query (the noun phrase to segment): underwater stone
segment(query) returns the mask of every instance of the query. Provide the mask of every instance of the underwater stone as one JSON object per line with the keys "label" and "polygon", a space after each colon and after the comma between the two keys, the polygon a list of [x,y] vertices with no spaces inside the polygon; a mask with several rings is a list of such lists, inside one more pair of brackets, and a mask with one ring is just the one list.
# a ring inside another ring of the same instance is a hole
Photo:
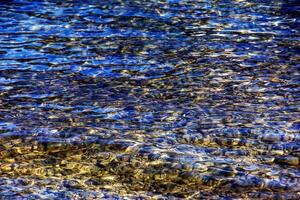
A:
{"label": "underwater stone", "polygon": [[295,166],[299,165],[299,158],[294,156],[279,156],[275,158],[274,162],[278,164],[292,165]]}

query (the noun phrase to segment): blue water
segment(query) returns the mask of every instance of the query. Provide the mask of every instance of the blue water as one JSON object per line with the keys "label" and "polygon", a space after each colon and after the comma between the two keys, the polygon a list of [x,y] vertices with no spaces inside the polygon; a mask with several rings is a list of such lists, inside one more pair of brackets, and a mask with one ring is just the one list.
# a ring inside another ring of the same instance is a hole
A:
{"label": "blue water", "polygon": [[121,0],[54,1],[13,0],[0,2],[0,199],[300,199],[300,189],[300,49],[300,3],[296,0],[223,0],[173,0],[167,1]]}

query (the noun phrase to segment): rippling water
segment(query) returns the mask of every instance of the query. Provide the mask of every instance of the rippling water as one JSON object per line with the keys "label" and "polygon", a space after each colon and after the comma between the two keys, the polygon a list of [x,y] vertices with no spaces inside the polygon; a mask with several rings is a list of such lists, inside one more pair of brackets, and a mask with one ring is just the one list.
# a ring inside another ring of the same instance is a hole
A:
{"label": "rippling water", "polygon": [[0,199],[232,199],[300,199],[300,34],[300,5],[298,1],[278,0],[269,1],[263,0],[171,0],[167,1],[155,0],[61,1],[1,0],[0,5]]}

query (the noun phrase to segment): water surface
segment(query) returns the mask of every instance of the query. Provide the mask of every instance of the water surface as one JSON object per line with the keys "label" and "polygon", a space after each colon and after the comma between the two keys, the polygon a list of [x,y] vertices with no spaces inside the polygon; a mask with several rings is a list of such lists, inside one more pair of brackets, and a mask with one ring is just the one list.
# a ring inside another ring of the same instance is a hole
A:
{"label": "water surface", "polygon": [[175,0],[163,1],[159,0],[55,1],[12,0],[0,2],[0,199],[247,199],[300,199],[300,193],[300,49],[300,6],[297,1],[233,0]]}

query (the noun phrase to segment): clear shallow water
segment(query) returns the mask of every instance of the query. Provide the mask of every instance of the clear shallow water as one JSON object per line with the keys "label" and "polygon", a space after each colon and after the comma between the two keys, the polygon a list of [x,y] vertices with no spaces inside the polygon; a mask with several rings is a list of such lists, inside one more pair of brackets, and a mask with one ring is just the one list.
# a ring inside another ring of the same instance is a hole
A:
{"label": "clear shallow water", "polygon": [[299,46],[300,42],[299,6],[296,1],[175,1],[18,1],[0,1],[0,199],[210,199],[298,199],[300,190],[300,107],[300,62]]}

